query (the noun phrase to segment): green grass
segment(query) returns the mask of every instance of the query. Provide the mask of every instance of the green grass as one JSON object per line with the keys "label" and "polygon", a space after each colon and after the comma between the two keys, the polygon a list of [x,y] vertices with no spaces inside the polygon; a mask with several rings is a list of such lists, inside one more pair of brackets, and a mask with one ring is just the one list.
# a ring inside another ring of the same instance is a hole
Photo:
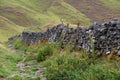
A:
{"label": "green grass", "polygon": [[0,46],[0,76],[4,77],[8,77],[8,76],[13,74],[17,72],[19,70],[16,66],[16,63],[21,60],[22,60],[22,57],[20,55],[10,51],[9,49],[6,49]]}
{"label": "green grass", "polygon": [[[6,79],[9,80],[40,80],[41,75],[39,74],[40,75],[35,75],[36,70],[41,67],[37,62],[36,59],[36,55],[34,59],[31,60],[31,59],[27,61],[25,61],[25,60],[26,57],[30,58],[30,57],[29,55],[31,54],[27,54],[23,52],[22,52],[19,50],[15,52],[15,50],[13,49],[11,49],[7,47],[8,45],[9,44],[4,44],[0,43],[0,80]],[[24,70],[26,71],[21,73],[21,68],[18,68],[17,66],[18,62],[22,62],[22,61],[26,62],[24,63],[27,67],[28,64],[32,62],[33,61],[32,60],[34,61],[34,65],[30,66],[30,68]],[[26,76],[25,75],[31,76],[35,76],[35,78],[29,78]],[[18,44],[20,44],[19,42]],[[32,61],[30,62],[28,61]],[[4,46],[5,45],[7,46]]]}
{"label": "green grass", "polygon": [[0,41],[3,42],[5,41],[10,37],[23,31],[24,28],[15,24],[4,17],[0,16]]}
{"label": "green grass", "polygon": [[37,59],[38,62],[43,61],[47,59],[47,57],[52,56],[53,52],[53,50],[51,46],[49,45],[47,45],[42,47],[38,50]]}
{"label": "green grass", "polygon": [[115,9],[120,11],[120,0],[99,0],[101,1],[110,8],[114,10],[115,10]]}

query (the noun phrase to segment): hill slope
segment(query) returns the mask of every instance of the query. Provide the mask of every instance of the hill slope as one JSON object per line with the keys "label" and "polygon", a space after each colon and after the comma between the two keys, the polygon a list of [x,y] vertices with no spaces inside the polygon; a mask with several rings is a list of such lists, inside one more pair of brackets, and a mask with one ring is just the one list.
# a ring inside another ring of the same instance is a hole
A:
{"label": "hill slope", "polygon": [[[18,25],[24,27],[30,28],[31,29],[35,29],[35,30],[40,28],[44,29],[42,27],[49,25],[53,25],[59,23],[60,23],[60,19],[63,18],[65,22],[73,23],[76,22],[81,22],[81,25],[88,25],[90,23],[90,19],[88,18],[83,14],[67,3],[61,0],[31,0],[32,1],[26,0],[3,0],[1,1],[0,2],[0,16],[3,17],[14,24],[15,25],[8,25],[9,23],[4,21],[4,24],[0,23],[0,25],[3,27],[7,27],[4,25],[7,25],[8,29],[11,29],[11,27],[17,28],[19,31],[19,28],[15,27]],[[3,32],[7,31],[8,33],[8,31],[16,33],[15,32],[15,31],[10,30],[6,30],[0,29]],[[4,34],[5,38],[5,39],[9,37],[5,35]],[[0,36],[1,37],[4,37],[2,36],[1,36],[2,34]],[[4,40],[3,38],[2,41]],[[17,30],[16,32],[18,32]],[[11,33],[10,35],[12,35]]]}
{"label": "hill slope", "polygon": [[17,25],[12,22],[6,18],[1,16],[0,17],[0,41],[6,41],[8,38],[9,37],[21,32],[22,32],[23,28],[23,27]]}
{"label": "hill slope", "polygon": [[120,5],[120,1],[118,0],[63,0],[65,1],[73,6],[78,10],[80,11],[88,17],[94,22],[95,21],[101,22],[114,18],[119,18],[120,16],[120,10],[118,10]]}
{"label": "hill slope", "polygon": [[120,11],[120,0],[99,0],[102,2],[108,7],[114,10],[114,9]]}
{"label": "hill slope", "polygon": [[[4,41],[10,36],[20,32],[24,29],[30,29],[35,30],[44,29],[49,26],[52,26],[59,23],[61,18],[65,20],[63,21],[67,23],[72,23],[72,24],[80,22],[82,26],[83,25],[88,25],[92,22],[90,21],[97,21],[102,22],[108,20],[112,18],[119,18],[120,16],[120,7],[119,9],[120,2],[117,0],[79,0],[8,0],[1,0],[0,3],[0,20],[3,20],[0,22],[0,26],[6,28],[7,26],[7,29],[0,28],[0,35],[1,39],[0,41]],[[13,29],[14,26],[14,31]],[[18,29],[15,29],[16,28]],[[10,33],[7,33],[8,32]]]}

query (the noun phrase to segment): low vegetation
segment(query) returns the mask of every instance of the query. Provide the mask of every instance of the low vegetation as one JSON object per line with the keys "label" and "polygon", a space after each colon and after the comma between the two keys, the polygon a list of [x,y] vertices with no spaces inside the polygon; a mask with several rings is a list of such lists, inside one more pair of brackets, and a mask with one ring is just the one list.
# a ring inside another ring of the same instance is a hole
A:
{"label": "low vegetation", "polygon": [[22,60],[22,56],[21,58],[20,54],[15,54],[17,53],[12,52],[8,49],[4,49],[6,48],[0,46],[0,79],[1,80],[1,78],[8,77],[8,76],[13,74],[14,73],[18,73],[16,72],[20,69],[16,67],[16,63]]}
{"label": "low vegetation", "polygon": [[[17,45],[17,49],[25,51],[25,55],[24,62],[26,63],[30,61],[35,60],[39,63],[36,64],[36,63],[32,66],[37,65],[42,65],[42,67],[47,68],[43,70],[45,77],[46,75],[47,80],[88,80],[86,79],[93,80],[119,80],[120,76],[120,70],[119,65],[120,67],[120,62],[119,62],[112,60],[107,60],[107,58],[103,56],[99,57],[99,58],[95,56],[89,56],[87,52],[83,50],[81,51],[71,51],[70,47],[67,45],[65,49],[60,49],[59,44],[49,43],[50,44],[46,43],[42,44],[43,43],[37,43],[39,44],[32,45],[28,47],[26,45],[26,49],[24,48],[22,48],[24,44],[23,44],[18,47]],[[31,54],[27,54],[28,52],[30,53],[34,53],[34,56],[32,56],[32,59],[29,59],[25,60],[25,58]],[[22,44],[20,43],[20,40],[14,40],[14,43]]]}
{"label": "low vegetation", "polygon": [[47,57],[51,56],[53,54],[53,50],[50,46],[49,44],[49,46],[45,46],[41,48],[38,50],[37,59],[38,62],[43,61],[47,59]]}
{"label": "low vegetation", "polygon": [[47,68],[45,74],[46,72],[46,76],[48,80],[88,80],[86,79],[93,80],[118,80],[120,77],[120,72],[116,69],[114,67],[110,67],[113,65],[117,65],[110,62],[106,62],[104,59],[101,61],[105,61],[105,62],[100,62],[99,59],[92,59],[94,58],[88,59],[81,59],[81,56],[77,57],[79,56],[70,55],[67,53],[66,55],[58,56],[56,58],[46,61],[46,65],[45,65]]}

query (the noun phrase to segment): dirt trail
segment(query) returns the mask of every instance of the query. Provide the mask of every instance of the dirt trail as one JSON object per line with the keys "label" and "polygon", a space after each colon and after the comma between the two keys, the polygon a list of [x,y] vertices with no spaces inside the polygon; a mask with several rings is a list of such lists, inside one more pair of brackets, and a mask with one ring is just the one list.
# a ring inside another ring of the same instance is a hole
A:
{"label": "dirt trail", "polygon": [[98,0],[63,0],[65,1],[73,6],[78,10],[84,14],[94,22],[95,21],[101,22],[109,20],[113,18],[119,18],[120,16],[120,11],[118,11],[112,10],[107,7]]}

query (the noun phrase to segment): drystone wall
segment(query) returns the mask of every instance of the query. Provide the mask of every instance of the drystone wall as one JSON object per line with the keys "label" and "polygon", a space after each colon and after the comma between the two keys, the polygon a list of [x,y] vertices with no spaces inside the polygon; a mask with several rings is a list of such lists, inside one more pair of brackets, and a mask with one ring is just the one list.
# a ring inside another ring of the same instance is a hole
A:
{"label": "drystone wall", "polygon": [[70,27],[63,24],[60,24],[56,26],[49,28],[45,31],[43,32],[35,32],[27,31],[23,31],[21,35],[17,36],[15,36],[8,39],[12,40],[14,37],[18,37],[22,39],[23,43],[28,44],[32,44],[36,43],[41,40],[48,40],[48,42],[60,42],[61,44],[61,48],[65,48],[63,47],[68,44],[74,49],[79,49],[77,50],[85,49],[89,52],[87,53],[91,53],[93,50],[108,54],[113,50],[115,50],[115,53],[118,55],[120,55],[120,22],[116,20],[111,20],[111,21],[104,23],[100,24],[102,23],[95,23],[92,25],[88,27],[82,27],[82,28],[78,26],[75,28],[70,28]]}

